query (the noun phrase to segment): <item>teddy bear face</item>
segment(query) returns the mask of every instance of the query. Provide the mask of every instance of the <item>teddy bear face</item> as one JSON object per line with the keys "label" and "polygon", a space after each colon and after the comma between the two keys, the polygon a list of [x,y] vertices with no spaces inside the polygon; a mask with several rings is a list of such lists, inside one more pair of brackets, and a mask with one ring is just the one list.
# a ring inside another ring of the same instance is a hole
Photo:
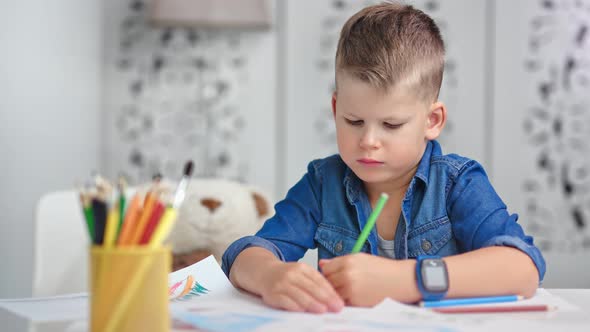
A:
{"label": "teddy bear face", "polygon": [[269,201],[264,194],[240,183],[222,179],[192,179],[189,184],[185,198],[179,210],[176,224],[167,241],[172,245],[174,254],[187,253],[196,250],[209,250],[219,262],[224,251],[232,242],[241,237],[254,234],[269,216]]}

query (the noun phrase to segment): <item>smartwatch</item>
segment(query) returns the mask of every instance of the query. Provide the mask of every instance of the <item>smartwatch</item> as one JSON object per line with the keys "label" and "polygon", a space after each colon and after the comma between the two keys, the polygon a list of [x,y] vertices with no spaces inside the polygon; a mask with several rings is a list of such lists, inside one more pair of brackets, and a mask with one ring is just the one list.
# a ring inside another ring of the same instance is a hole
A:
{"label": "smartwatch", "polygon": [[428,301],[439,300],[444,298],[449,288],[449,279],[446,265],[442,258],[438,256],[418,256],[416,263],[416,277],[418,289],[422,295],[423,300]]}

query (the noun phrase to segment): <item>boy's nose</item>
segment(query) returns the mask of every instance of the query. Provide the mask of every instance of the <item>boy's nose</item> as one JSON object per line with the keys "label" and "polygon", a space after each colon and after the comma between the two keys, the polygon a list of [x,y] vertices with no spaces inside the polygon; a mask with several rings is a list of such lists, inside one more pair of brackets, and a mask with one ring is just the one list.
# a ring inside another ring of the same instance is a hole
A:
{"label": "boy's nose", "polygon": [[366,129],[368,130],[365,130],[362,137],[361,138],[360,143],[360,147],[364,149],[374,149],[378,147],[379,142],[377,137],[376,136],[374,131],[372,130]]}

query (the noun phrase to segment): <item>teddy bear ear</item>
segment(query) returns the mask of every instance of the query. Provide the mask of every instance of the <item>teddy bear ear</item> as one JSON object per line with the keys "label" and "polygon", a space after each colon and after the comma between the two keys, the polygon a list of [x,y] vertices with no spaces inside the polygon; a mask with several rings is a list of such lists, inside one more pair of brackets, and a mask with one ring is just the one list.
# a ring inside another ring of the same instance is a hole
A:
{"label": "teddy bear ear", "polygon": [[268,217],[271,211],[271,201],[270,197],[267,192],[257,187],[253,186],[248,186],[248,190],[251,196],[254,201],[258,216],[258,218]]}
{"label": "teddy bear ear", "polygon": [[269,208],[267,200],[260,194],[256,192],[252,192],[251,194],[255,202],[256,209],[258,214],[258,217],[262,217],[268,214],[269,210]]}

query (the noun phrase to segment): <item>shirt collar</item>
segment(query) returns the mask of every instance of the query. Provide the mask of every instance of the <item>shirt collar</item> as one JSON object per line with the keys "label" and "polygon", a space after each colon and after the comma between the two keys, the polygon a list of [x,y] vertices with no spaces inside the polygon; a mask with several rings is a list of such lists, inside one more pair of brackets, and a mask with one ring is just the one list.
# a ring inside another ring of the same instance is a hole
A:
{"label": "shirt collar", "polygon": [[360,192],[363,188],[362,182],[351,169],[347,165],[345,172],[344,178],[343,180],[343,184],[346,190],[346,195],[350,204],[354,204],[358,200]]}
{"label": "shirt collar", "polygon": [[423,181],[424,185],[427,186],[428,184],[429,174],[432,156],[441,155],[441,150],[440,146],[437,141],[428,141],[424,152],[420,162],[418,165],[414,178],[417,178]]}

